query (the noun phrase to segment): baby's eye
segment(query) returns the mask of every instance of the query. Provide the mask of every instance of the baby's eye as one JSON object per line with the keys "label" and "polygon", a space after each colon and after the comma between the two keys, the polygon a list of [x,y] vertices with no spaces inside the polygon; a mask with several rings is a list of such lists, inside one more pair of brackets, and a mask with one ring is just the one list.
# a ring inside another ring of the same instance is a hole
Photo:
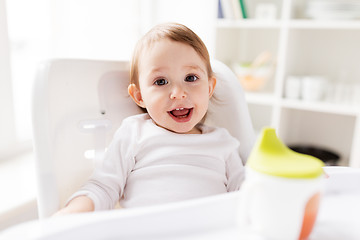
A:
{"label": "baby's eye", "polygon": [[166,84],[169,82],[165,79],[159,79],[155,81],[154,84],[157,85],[161,86]]}
{"label": "baby's eye", "polygon": [[187,77],[186,75],[185,81],[188,82],[193,82],[197,80],[199,78],[195,75],[188,75]]}

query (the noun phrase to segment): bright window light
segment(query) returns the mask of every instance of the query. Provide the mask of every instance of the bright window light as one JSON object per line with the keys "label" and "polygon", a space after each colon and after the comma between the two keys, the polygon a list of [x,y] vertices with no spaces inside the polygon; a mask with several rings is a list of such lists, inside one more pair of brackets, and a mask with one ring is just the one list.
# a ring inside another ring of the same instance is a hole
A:
{"label": "bright window light", "polygon": [[6,0],[8,23],[8,29],[10,41],[10,55],[15,123],[17,139],[21,142],[32,138],[31,117],[31,91],[36,72],[40,62],[53,58],[71,58],[117,60],[129,60],[134,46],[140,34],[139,29],[139,1],[113,0],[32,0]]}

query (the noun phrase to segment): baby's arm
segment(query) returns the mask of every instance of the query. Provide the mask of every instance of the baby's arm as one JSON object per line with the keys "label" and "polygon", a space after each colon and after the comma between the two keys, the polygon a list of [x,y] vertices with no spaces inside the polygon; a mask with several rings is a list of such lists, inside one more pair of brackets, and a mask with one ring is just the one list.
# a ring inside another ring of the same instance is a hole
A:
{"label": "baby's arm", "polygon": [[58,216],[65,215],[73,213],[87,212],[94,211],[94,204],[92,200],[89,197],[85,196],[78,196],[70,201],[66,206],[54,214],[54,216]]}
{"label": "baby's arm", "polygon": [[112,209],[123,193],[127,177],[135,165],[135,161],[132,156],[133,150],[133,146],[137,146],[134,142],[137,135],[135,134],[134,127],[131,120],[123,121],[127,124],[121,126],[114,135],[114,138],[101,162],[97,164],[93,174],[87,182],[75,193],[71,197],[66,206],[54,214],[54,216],[83,212]]}

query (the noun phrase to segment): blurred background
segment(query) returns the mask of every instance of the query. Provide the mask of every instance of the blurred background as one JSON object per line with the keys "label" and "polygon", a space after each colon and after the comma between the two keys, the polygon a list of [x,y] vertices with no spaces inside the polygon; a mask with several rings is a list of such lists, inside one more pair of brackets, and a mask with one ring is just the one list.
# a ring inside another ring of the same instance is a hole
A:
{"label": "blurred background", "polygon": [[133,48],[137,40],[155,24],[169,21],[183,23],[196,32],[206,44],[212,58],[217,58],[233,69],[244,89],[255,131],[260,131],[263,126],[272,126],[287,144],[297,150],[320,155],[328,165],[360,166],[360,137],[360,0],[161,0],[0,0],[0,106],[2,110],[0,114],[0,188],[2,195],[0,202],[0,230],[25,220],[36,218],[35,181],[32,148],[31,106],[31,89],[40,62],[55,58],[70,58],[116,60],[130,60]]}

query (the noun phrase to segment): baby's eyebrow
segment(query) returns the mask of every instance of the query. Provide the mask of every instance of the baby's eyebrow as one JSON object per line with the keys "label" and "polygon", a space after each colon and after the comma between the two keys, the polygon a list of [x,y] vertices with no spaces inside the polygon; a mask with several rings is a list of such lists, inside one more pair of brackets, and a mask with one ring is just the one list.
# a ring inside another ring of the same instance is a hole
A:
{"label": "baby's eyebrow", "polygon": [[167,69],[166,67],[154,67],[156,68],[152,68],[150,72],[150,73],[154,73],[161,72]]}
{"label": "baby's eyebrow", "polygon": [[201,71],[201,72],[205,74],[206,73],[204,69],[197,65],[186,65],[188,66],[184,66],[184,68],[188,69]]}

